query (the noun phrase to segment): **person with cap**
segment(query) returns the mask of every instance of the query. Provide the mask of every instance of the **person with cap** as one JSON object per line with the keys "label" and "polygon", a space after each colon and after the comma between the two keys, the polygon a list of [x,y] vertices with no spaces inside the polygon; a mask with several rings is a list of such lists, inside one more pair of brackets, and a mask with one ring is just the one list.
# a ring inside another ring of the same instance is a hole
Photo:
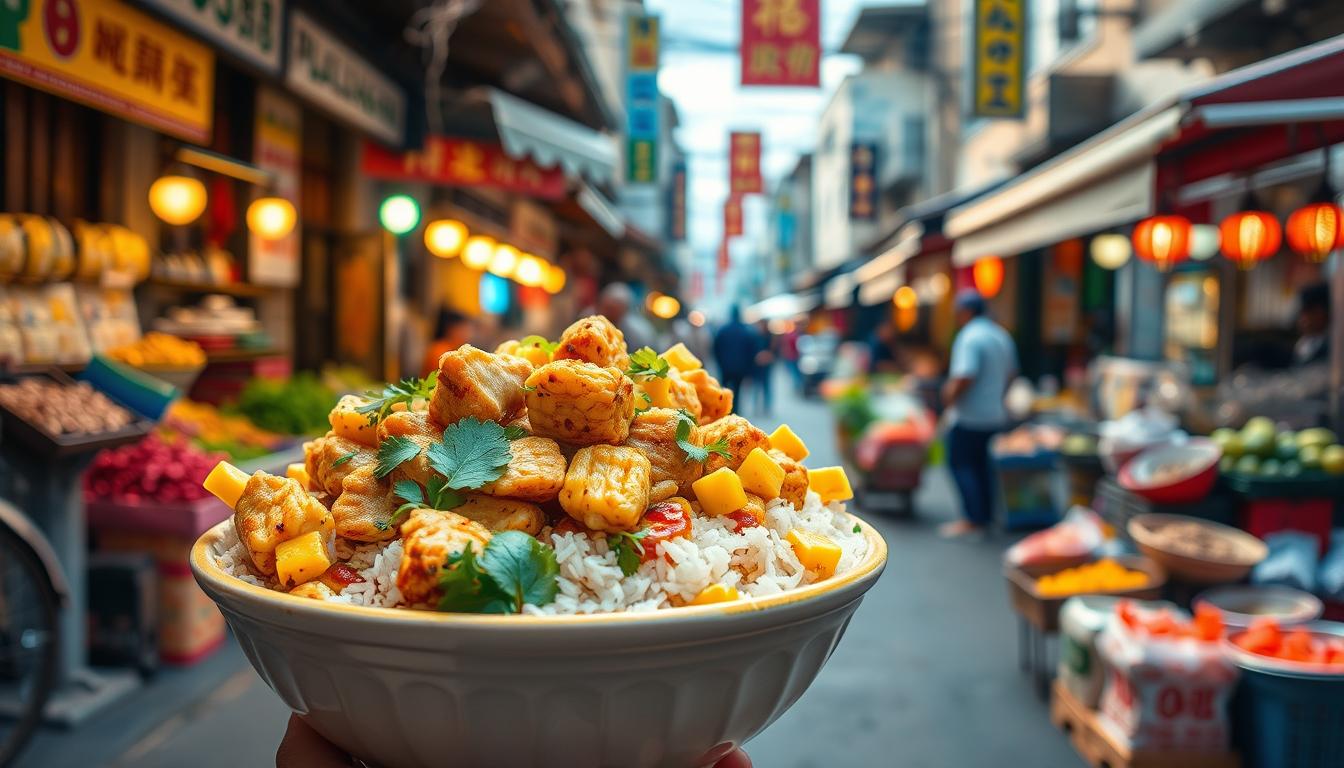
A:
{"label": "person with cap", "polygon": [[1008,417],[1004,404],[1004,395],[1018,368],[1015,346],[1010,334],[986,315],[986,302],[976,289],[963,289],[955,298],[956,321],[960,329],[953,343],[948,378],[942,394],[951,426],[946,437],[947,461],[962,500],[964,519],[946,524],[939,531],[945,537],[954,537],[983,531],[991,521],[994,505],[994,481],[989,452],[991,438],[1007,426]]}

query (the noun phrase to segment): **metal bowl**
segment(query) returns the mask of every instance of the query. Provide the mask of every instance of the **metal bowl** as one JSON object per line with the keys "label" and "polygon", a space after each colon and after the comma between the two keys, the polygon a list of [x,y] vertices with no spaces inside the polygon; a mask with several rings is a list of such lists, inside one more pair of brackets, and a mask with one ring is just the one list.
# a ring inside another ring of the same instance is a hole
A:
{"label": "metal bowl", "polygon": [[1226,625],[1234,629],[1246,629],[1257,619],[1268,617],[1273,619],[1283,626],[1303,624],[1320,618],[1324,607],[1322,601],[1310,593],[1286,587],[1272,586],[1239,585],[1214,588],[1203,592],[1195,598],[1195,604],[1206,603],[1220,610]]}

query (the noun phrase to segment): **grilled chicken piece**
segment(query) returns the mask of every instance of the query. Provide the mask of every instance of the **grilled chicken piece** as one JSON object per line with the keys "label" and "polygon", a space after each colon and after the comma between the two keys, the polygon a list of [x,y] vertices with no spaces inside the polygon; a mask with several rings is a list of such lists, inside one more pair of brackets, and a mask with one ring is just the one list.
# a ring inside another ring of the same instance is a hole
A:
{"label": "grilled chicken piece", "polygon": [[378,426],[378,441],[381,442],[392,436],[405,437],[415,443],[420,449],[420,453],[415,457],[402,463],[390,473],[389,478],[392,483],[402,479],[410,479],[425,487],[432,474],[426,450],[430,444],[441,441],[444,429],[425,413],[411,412],[390,413]]}
{"label": "grilled chicken piece", "polygon": [[653,408],[669,408],[675,410],[686,410],[698,421],[702,414],[702,408],[695,385],[685,380],[677,369],[673,368],[668,371],[666,376],[649,378],[636,382],[636,388],[646,396],[646,405]]}
{"label": "grilled chicken piece", "polygon": [[368,404],[368,399],[355,395],[344,395],[330,412],[328,418],[334,433],[340,436],[369,447],[376,447],[376,418],[370,418],[370,414],[360,413],[358,409]]}
{"label": "grilled chicken piece", "polygon": [[470,494],[465,503],[451,511],[478,523],[494,533],[510,530],[522,531],[534,536],[540,532],[545,523],[545,516],[538,505],[519,500],[476,494]]}
{"label": "grilled chicken piece", "polygon": [[731,413],[734,400],[734,392],[722,385],[704,369],[680,373],[682,379],[694,386],[701,409],[699,418],[702,425],[707,424]]}
{"label": "grilled chicken piece", "polygon": [[441,359],[437,382],[430,404],[429,411],[434,420],[441,425],[453,424],[465,417],[472,416],[484,421],[491,420],[506,424],[521,414],[524,406],[523,384],[533,369],[532,363],[520,357],[487,353],[468,344],[458,349],[444,354]]}
{"label": "grilled chicken piece", "polygon": [[[655,407],[636,415],[632,423],[625,445],[638,449],[649,460],[651,467],[651,485],[649,503],[655,503],[676,495],[691,496],[691,483],[700,478],[703,471],[703,464],[689,459],[676,440],[676,430],[680,417],[676,410]],[[692,426],[687,440],[695,445],[703,445],[699,427]]]}
{"label": "grilled chicken piece", "polygon": [[342,485],[342,492],[331,507],[336,533],[346,539],[364,542],[374,542],[391,540],[397,536],[397,528],[391,524],[392,516],[403,501],[393,495],[390,478],[379,478],[374,475],[375,466],[365,466],[346,475]]}
{"label": "grilled chicken piece", "polygon": [[629,366],[629,356],[623,332],[602,315],[593,315],[576,321],[563,332],[554,355],[554,360],[581,360],[603,367],[613,366],[623,371]]}
{"label": "grilled chicken piece", "polygon": [[780,492],[780,497],[797,509],[801,510],[804,504],[809,485],[807,470],[801,463],[796,461],[783,452],[777,449],[770,449],[767,454],[773,459],[786,471]]}
{"label": "grilled chicken piece", "polygon": [[753,449],[759,447],[765,450],[769,450],[769,439],[767,434],[739,415],[730,414],[701,427],[701,435],[704,445],[710,445],[721,440],[725,442],[730,453],[730,458],[725,458],[717,454],[711,454],[703,466],[706,474],[725,466],[735,470],[739,467]]}
{"label": "grilled chicken piece", "polygon": [[322,531],[329,551],[334,548],[334,516],[327,508],[314,498],[295,480],[257,472],[248,481],[235,506],[234,520],[237,533],[258,570],[269,577],[276,574],[274,549],[281,543],[313,531]]}
{"label": "grilled chicken piece", "polygon": [[359,468],[376,466],[377,456],[373,449],[329,431],[326,435],[304,444],[305,468],[309,476],[310,490],[324,492],[334,498],[341,493],[343,479],[350,473]]}
{"label": "grilled chicken piece", "polygon": [[503,474],[496,480],[481,487],[480,492],[494,496],[538,502],[546,502],[557,496],[564,481],[566,461],[556,441],[542,437],[525,437],[510,441],[511,459]]}
{"label": "grilled chicken piece", "polygon": [[595,445],[579,449],[570,465],[559,498],[562,508],[572,517],[591,529],[610,532],[634,530],[648,504],[651,469],[650,462],[639,449],[627,446]]}
{"label": "grilled chicken piece", "polygon": [[455,513],[421,509],[414,511],[402,526],[404,541],[403,556],[397,574],[397,585],[407,603],[418,604],[432,601],[439,596],[438,577],[449,556],[461,553],[470,545],[478,556],[492,537],[490,531],[480,524]]}
{"label": "grilled chicken piece", "polygon": [[578,445],[601,443],[619,444],[625,440],[634,411],[634,383],[615,367],[600,367],[591,363],[566,359],[553,362],[538,369],[526,380],[526,400],[529,421],[535,434]]}

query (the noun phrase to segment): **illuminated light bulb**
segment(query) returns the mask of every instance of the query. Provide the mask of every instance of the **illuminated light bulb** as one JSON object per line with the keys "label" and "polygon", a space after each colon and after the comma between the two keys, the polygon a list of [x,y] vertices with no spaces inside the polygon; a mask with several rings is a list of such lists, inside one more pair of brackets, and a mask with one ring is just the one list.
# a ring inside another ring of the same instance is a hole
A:
{"label": "illuminated light bulb", "polygon": [[528,287],[540,287],[546,278],[547,268],[546,262],[532,254],[524,254],[519,261],[514,273],[514,279],[521,284]]}
{"label": "illuminated light bulb", "polygon": [[487,266],[488,271],[497,276],[507,278],[512,275],[520,260],[520,252],[513,246],[506,244],[500,244],[496,248]]}
{"label": "illuminated light bulb", "polygon": [[1133,248],[1129,238],[1118,234],[1101,234],[1093,238],[1090,245],[1091,258],[1097,266],[1109,270],[1117,270],[1124,266],[1131,259]]}
{"label": "illuminated light bulb", "polygon": [[552,265],[548,269],[542,284],[543,289],[548,293],[553,294],[558,294],[563,290],[566,284],[567,278],[565,271],[560,267],[556,265]]}
{"label": "illuminated light bulb", "polygon": [[898,309],[910,309],[916,307],[918,302],[918,297],[913,287],[907,285],[903,285],[896,290],[893,296],[893,302]]}
{"label": "illuminated light bulb", "polygon": [[176,226],[184,226],[192,223],[202,215],[208,203],[208,197],[205,185],[199,180],[191,177],[179,175],[165,175],[154,181],[149,190],[149,204],[155,215],[168,224]]}
{"label": "illuminated light bulb", "polygon": [[276,240],[284,237],[292,232],[297,222],[297,213],[294,205],[287,200],[279,197],[263,197],[251,202],[246,213],[246,219],[249,230],[265,239]]}
{"label": "illuminated light bulb", "polygon": [[420,209],[418,203],[408,195],[398,194],[386,198],[381,205],[379,211],[380,222],[385,229],[396,235],[403,235],[413,230],[420,222]]}
{"label": "illuminated light bulb", "polygon": [[458,221],[447,219],[433,221],[427,225],[424,235],[425,247],[434,255],[441,258],[452,258],[458,254],[467,240],[468,231],[465,225]]}
{"label": "illuminated light bulb", "polygon": [[473,236],[466,241],[462,253],[462,263],[471,269],[483,270],[490,264],[497,245],[492,238],[485,236]]}
{"label": "illuminated light bulb", "polygon": [[680,311],[681,305],[679,300],[674,297],[667,295],[660,295],[655,300],[650,310],[655,316],[664,319],[670,319],[675,317]]}

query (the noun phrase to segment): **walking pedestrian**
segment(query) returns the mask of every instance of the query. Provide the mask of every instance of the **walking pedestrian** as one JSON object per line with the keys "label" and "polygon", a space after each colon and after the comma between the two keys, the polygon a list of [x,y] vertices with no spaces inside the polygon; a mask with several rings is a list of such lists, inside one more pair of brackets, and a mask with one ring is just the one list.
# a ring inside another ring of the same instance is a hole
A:
{"label": "walking pedestrian", "polygon": [[756,354],[762,347],[757,331],[742,321],[740,308],[734,305],[730,310],[728,323],[719,329],[714,339],[713,346],[714,357],[719,367],[721,382],[741,399],[741,389],[745,381],[751,374],[756,364]]}
{"label": "walking pedestrian", "polygon": [[945,537],[954,537],[981,531],[990,523],[994,504],[994,481],[989,452],[991,438],[1007,426],[1007,415],[1003,400],[1008,386],[1016,374],[1018,365],[1014,342],[1006,331],[987,316],[984,298],[974,288],[959,292],[955,300],[956,318],[960,330],[952,346],[948,380],[944,386],[943,399],[948,408],[951,427],[946,436],[947,461],[962,500],[963,519],[943,525],[939,533]]}
{"label": "walking pedestrian", "polygon": [[773,399],[772,380],[775,362],[778,356],[779,338],[770,332],[767,322],[763,320],[756,324],[760,343],[755,359],[756,364],[751,376],[751,382],[754,387],[757,406],[756,414],[769,419],[772,413]]}

